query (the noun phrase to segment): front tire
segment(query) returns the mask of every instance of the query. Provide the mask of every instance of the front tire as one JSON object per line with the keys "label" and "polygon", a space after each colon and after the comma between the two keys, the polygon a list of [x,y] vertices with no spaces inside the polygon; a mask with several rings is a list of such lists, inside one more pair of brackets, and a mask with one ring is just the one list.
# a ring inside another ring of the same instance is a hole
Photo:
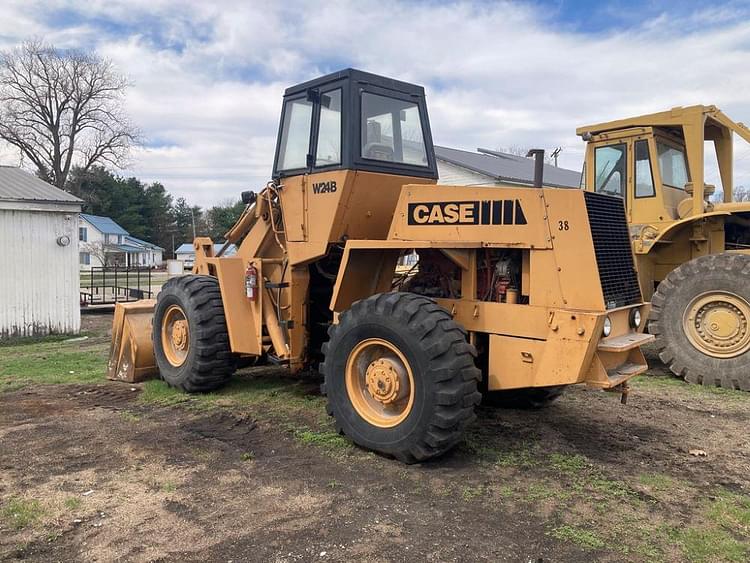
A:
{"label": "front tire", "polygon": [[750,256],[737,254],[717,254],[698,258],[684,264],[672,271],[659,285],[653,297],[649,331],[656,336],[656,345],[661,359],[673,373],[691,383],[750,391],[750,285],[747,280],[750,273]]}
{"label": "front tire", "polygon": [[224,385],[235,370],[235,362],[229,346],[228,334],[219,284],[217,278],[201,275],[185,275],[168,280],[158,295],[154,313],[152,334],[154,353],[161,377],[171,386],[190,393],[212,391]]}
{"label": "front tire", "polygon": [[474,408],[481,398],[477,385],[481,374],[474,364],[475,350],[467,341],[465,332],[451,317],[447,311],[428,298],[408,293],[379,294],[358,302],[340,315],[338,323],[329,328],[329,340],[323,347],[324,361],[319,368],[325,380],[323,389],[328,398],[328,411],[335,419],[337,429],[361,446],[396,458],[406,463],[420,462],[441,454],[460,441],[466,426],[475,419]]}

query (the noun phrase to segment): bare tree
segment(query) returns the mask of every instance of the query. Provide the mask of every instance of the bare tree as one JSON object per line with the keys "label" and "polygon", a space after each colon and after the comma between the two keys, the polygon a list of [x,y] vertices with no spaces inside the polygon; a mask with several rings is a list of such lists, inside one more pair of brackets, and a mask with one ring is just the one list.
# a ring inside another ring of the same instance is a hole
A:
{"label": "bare tree", "polygon": [[77,51],[59,50],[50,45],[31,40],[12,50],[0,53],[0,138],[19,149],[23,158],[28,158],[36,167],[39,176],[63,189],[72,165],[77,165],[86,171],[94,164],[122,166],[131,146],[137,142],[138,134],[123,111],[123,97],[128,84],[124,76],[118,74],[113,63],[94,54]]}
{"label": "bare tree", "polygon": [[[750,202],[750,190],[744,186],[740,185],[735,187],[733,191],[733,202]],[[711,196],[711,201],[714,203],[720,203],[724,201],[723,190],[719,189]]]}
{"label": "bare tree", "polygon": [[81,251],[86,252],[98,260],[100,266],[111,266],[114,262],[114,255],[107,251],[112,247],[102,242],[81,242],[80,247]]}
{"label": "bare tree", "polygon": [[[516,156],[526,157],[530,149],[528,148],[517,145],[510,145],[509,147],[505,147],[495,148],[496,152],[499,152]],[[546,164],[554,164],[554,158],[550,156],[549,152],[548,150],[545,154],[544,160]]]}

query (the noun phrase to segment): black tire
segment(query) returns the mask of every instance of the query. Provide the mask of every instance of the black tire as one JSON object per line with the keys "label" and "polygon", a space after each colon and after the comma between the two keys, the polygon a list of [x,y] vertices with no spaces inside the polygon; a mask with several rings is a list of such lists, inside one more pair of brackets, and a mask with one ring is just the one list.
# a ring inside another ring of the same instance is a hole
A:
{"label": "black tire", "polygon": [[[230,349],[227,328],[218,280],[214,277],[201,275],[184,275],[169,280],[162,288],[157,298],[153,321],[153,346],[157,365],[162,379],[171,386],[189,393],[212,391],[224,385],[235,370],[235,361]],[[165,313],[173,305],[180,307],[184,313],[189,329],[189,348],[183,364],[177,367],[171,364],[166,357],[161,336],[161,329]]]}
{"label": "black tire", "polygon": [[[405,463],[415,463],[440,455],[459,442],[465,429],[475,419],[474,408],[482,398],[476,387],[482,374],[473,361],[477,352],[467,341],[466,331],[452,319],[447,311],[428,298],[414,294],[403,292],[379,294],[353,304],[351,308],[340,315],[338,323],[329,328],[329,341],[323,346],[324,362],[319,366],[324,378],[323,392],[328,397],[328,414],[334,417],[337,430],[351,438],[358,445],[393,457]],[[357,344],[371,338],[383,339],[395,346],[406,358],[413,371],[415,388],[413,406],[404,420],[392,428],[383,428],[370,423],[357,412],[348,395],[345,379],[346,364],[350,354]]]}
{"label": "black tire", "polygon": [[483,404],[493,407],[519,409],[540,409],[548,406],[559,398],[564,392],[567,386],[557,386],[515,389],[504,391],[488,391],[483,397]]}
{"label": "black tire", "polygon": [[656,336],[656,345],[660,358],[675,375],[691,383],[750,391],[750,351],[730,359],[711,356],[701,351],[691,343],[685,332],[683,321],[685,313],[694,299],[707,292],[716,291],[732,292],[750,304],[750,285],[747,280],[750,275],[750,256],[737,254],[718,254],[698,258],[684,264],[672,271],[667,278],[660,283],[652,299],[652,309],[649,321],[649,332]]}

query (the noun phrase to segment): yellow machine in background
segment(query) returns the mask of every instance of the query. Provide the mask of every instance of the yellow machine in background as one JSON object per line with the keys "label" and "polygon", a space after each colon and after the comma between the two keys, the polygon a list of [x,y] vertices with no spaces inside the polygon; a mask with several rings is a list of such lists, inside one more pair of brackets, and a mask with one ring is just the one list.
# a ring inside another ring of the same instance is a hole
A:
{"label": "yellow machine in background", "polygon": [[[150,344],[160,375],[168,384],[190,392],[215,390],[231,376],[239,357],[262,357],[296,372],[319,366],[330,411],[338,428],[358,444],[411,463],[439,455],[460,440],[484,389],[489,394],[512,390],[515,400],[537,405],[553,400],[566,385],[581,383],[626,392],[628,379],[647,369],[639,347],[653,338],[642,333],[649,306],[642,303],[621,198],[570,190],[436,186],[437,172],[423,88],[350,69],[290,88],[285,92],[273,178],[261,192],[242,194],[248,208],[225,238],[239,247],[235,256],[214,255],[211,239],[197,238],[194,272],[165,283],[154,306],[151,335],[143,327],[150,308],[121,309],[115,329],[110,369],[113,377],[127,378],[149,363]],[[418,267],[401,275],[395,272],[400,257],[417,251]]]}
{"label": "yellow machine in background", "polygon": [[[576,130],[587,142],[584,182],[587,191],[619,196],[624,199],[643,295],[654,302],[648,331],[656,336],[661,359],[678,375],[690,382],[750,391],[750,202],[733,201],[733,133],[750,143],[750,130],[742,124],[734,122],[714,106],[692,106],[654,114],[581,127]],[[705,183],[704,154],[709,142],[718,164],[724,197],[714,202],[715,186]]]}

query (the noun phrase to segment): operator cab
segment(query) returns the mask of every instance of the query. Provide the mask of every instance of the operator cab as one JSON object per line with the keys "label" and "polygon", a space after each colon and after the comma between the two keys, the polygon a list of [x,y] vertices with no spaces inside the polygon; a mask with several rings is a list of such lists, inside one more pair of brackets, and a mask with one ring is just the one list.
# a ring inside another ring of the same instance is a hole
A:
{"label": "operator cab", "polygon": [[677,108],[664,112],[581,127],[576,131],[587,143],[582,187],[588,190],[624,198],[630,223],[668,226],[689,216],[697,216],[722,204],[712,201],[716,187],[705,182],[705,151],[711,149],[704,146],[707,141],[712,143],[719,170],[723,193],[723,205],[732,202],[732,178],[733,132],[750,141],[750,131],[744,125],[734,122],[714,106],[694,106],[686,108]]}
{"label": "operator cab", "polygon": [[[638,207],[647,214],[652,222],[677,220],[679,213],[678,208],[681,202],[690,198],[690,177],[686,159],[684,142],[679,133],[661,128],[640,128],[620,131],[614,137],[592,142],[591,155],[593,162],[593,173],[590,188],[596,192],[623,198],[629,210]],[[588,170],[584,169],[583,185]]]}
{"label": "operator cab", "polygon": [[285,92],[273,171],[274,179],[339,170],[357,170],[413,177],[437,179],[437,171],[423,87],[352,69],[347,69],[288,88]]}

